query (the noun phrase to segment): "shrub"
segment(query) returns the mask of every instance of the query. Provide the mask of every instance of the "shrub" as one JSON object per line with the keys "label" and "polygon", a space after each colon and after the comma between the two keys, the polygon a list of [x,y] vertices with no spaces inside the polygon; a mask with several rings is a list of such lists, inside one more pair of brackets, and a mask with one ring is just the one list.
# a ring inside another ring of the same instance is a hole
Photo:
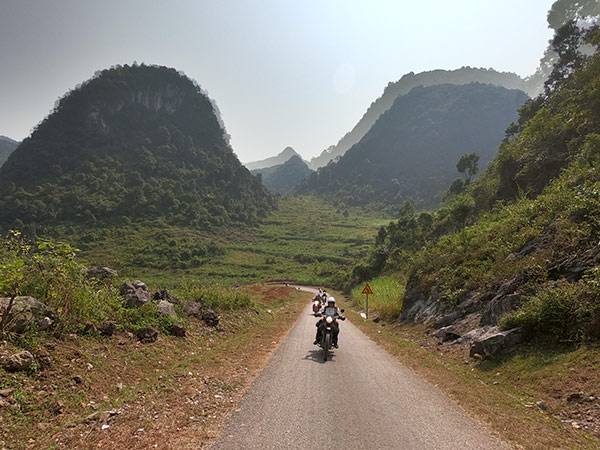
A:
{"label": "shrub", "polygon": [[600,338],[598,327],[600,323],[600,303],[598,295],[584,283],[580,282],[576,283],[556,282],[534,295],[526,298],[524,305],[515,313],[504,318],[501,322],[501,327],[505,329],[516,327],[523,327],[535,335],[556,341],[563,341],[574,342]]}

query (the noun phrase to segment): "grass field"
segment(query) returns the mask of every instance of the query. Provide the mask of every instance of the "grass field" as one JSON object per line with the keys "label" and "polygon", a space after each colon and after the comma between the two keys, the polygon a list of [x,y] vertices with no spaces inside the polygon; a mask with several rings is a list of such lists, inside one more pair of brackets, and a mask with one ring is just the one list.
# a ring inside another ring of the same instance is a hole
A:
{"label": "grass field", "polygon": [[379,227],[388,223],[390,217],[358,208],[341,208],[320,198],[311,197],[282,197],[276,210],[258,226],[251,229],[231,228],[210,232],[187,228],[178,228],[159,223],[155,226],[130,224],[124,227],[93,230],[77,230],[73,233],[63,233],[58,237],[72,242],[81,249],[81,259],[89,264],[107,265],[118,270],[121,276],[142,278],[154,284],[169,286],[185,284],[193,280],[205,284],[221,283],[226,284],[245,283],[269,279],[287,279],[306,284],[324,284],[340,265],[366,254]]}
{"label": "grass field", "polygon": [[[374,294],[369,295],[369,311],[386,320],[390,320],[398,317],[402,307],[402,301],[404,296],[405,280],[401,279],[395,274],[389,276],[381,277],[367,281]],[[355,306],[366,310],[366,296],[362,292],[365,282],[352,290],[352,300]]]}

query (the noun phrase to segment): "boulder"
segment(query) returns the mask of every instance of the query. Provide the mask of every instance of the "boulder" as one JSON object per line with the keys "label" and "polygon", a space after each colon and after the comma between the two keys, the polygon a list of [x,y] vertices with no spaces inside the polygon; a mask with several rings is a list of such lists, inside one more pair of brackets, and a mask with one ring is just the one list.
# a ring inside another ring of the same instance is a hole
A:
{"label": "boulder", "polygon": [[157,309],[160,314],[172,317],[177,317],[177,315],[173,304],[165,300],[161,300],[157,305]]}
{"label": "boulder", "polygon": [[185,303],[184,307],[186,311],[187,314],[190,315],[194,316],[200,319],[202,318],[202,311],[204,307],[202,303],[200,302],[193,301],[189,301]]}
{"label": "boulder", "polygon": [[99,325],[98,329],[102,335],[112,337],[116,330],[118,325],[116,322],[112,321],[106,321]]}
{"label": "boulder", "polygon": [[35,359],[31,353],[27,351],[23,351],[4,358],[0,362],[0,367],[4,368],[6,371],[11,372],[24,371],[29,370],[34,363]]}
{"label": "boulder", "polygon": [[185,337],[186,335],[186,329],[184,324],[180,322],[172,325],[171,326],[169,330],[172,335],[178,337]]}
{"label": "boulder", "polygon": [[476,328],[466,333],[459,337],[456,341],[456,343],[461,344],[463,343],[470,344],[476,340],[480,339],[480,338],[488,332],[485,328]]}
{"label": "boulder", "polygon": [[205,310],[205,311],[202,315],[202,320],[208,325],[213,327],[217,327],[219,323],[220,318],[216,312],[210,308],[209,308]]}
{"label": "boulder", "polygon": [[460,338],[461,336],[453,326],[446,326],[435,331],[435,332],[432,334],[443,342],[454,341]]}
{"label": "boulder", "polygon": [[148,292],[138,289],[134,292],[131,292],[125,295],[125,302],[127,307],[132,308],[136,308],[141,306],[149,301],[149,297]]}
{"label": "boulder", "polygon": [[152,327],[144,327],[137,330],[136,335],[141,342],[154,342],[157,340],[158,334],[158,330]]}
{"label": "boulder", "polygon": [[143,282],[139,280],[136,280],[132,282],[133,287],[136,289],[141,289],[144,291],[148,291],[147,285]]}
{"label": "boulder", "polygon": [[120,291],[121,294],[124,298],[127,307],[132,308],[140,307],[141,306],[150,300],[150,294],[148,291],[146,284],[139,280],[136,280],[132,282],[126,282],[121,286]]}
{"label": "boulder", "polygon": [[111,268],[98,266],[90,266],[85,272],[87,279],[92,279],[93,278],[99,280],[111,279],[117,277],[117,272]]}
{"label": "boulder", "polygon": [[[17,296],[14,300],[10,313],[13,319],[9,321],[7,330],[12,332],[23,333],[33,322],[42,330],[47,329],[58,320],[58,314],[54,309],[34,298],[29,296]],[[0,314],[4,313],[10,303],[10,297],[0,297]]]}
{"label": "boulder", "polygon": [[476,353],[484,357],[492,357],[504,353],[508,353],[514,350],[517,346],[525,341],[527,337],[524,328],[516,328],[504,331],[500,331],[496,328],[489,331],[479,338],[473,341],[470,347],[470,356],[474,357]]}
{"label": "boulder", "polygon": [[169,302],[174,304],[178,304],[180,303],[179,299],[178,299],[170,294],[169,294],[167,290],[156,291],[152,296],[152,300],[165,300]]}
{"label": "boulder", "polygon": [[134,287],[132,282],[125,282],[121,285],[120,290],[120,295],[124,296],[125,295],[130,292],[134,292],[135,291],[135,287]]}

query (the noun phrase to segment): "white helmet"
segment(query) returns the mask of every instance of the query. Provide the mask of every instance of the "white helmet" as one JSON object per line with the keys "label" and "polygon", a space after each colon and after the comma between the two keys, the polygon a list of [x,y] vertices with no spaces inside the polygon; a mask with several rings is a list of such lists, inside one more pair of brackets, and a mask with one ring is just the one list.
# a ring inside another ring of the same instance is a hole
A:
{"label": "white helmet", "polygon": [[328,305],[329,303],[333,303],[335,306],[336,301],[334,297],[332,296],[330,296],[327,300]]}

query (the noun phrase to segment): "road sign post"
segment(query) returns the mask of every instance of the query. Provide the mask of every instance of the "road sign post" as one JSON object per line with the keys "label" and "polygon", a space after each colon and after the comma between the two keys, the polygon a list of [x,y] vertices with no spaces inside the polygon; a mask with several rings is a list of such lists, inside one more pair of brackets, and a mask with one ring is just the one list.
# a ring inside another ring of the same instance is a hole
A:
{"label": "road sign post", "polygon": [[369,311],[368,304],[368,300],[369,294],[373,295],[373,292],[368,283],[367,283],[362,292],[364,294],[366,294],[366,317],[368,320],[368,309]]}

